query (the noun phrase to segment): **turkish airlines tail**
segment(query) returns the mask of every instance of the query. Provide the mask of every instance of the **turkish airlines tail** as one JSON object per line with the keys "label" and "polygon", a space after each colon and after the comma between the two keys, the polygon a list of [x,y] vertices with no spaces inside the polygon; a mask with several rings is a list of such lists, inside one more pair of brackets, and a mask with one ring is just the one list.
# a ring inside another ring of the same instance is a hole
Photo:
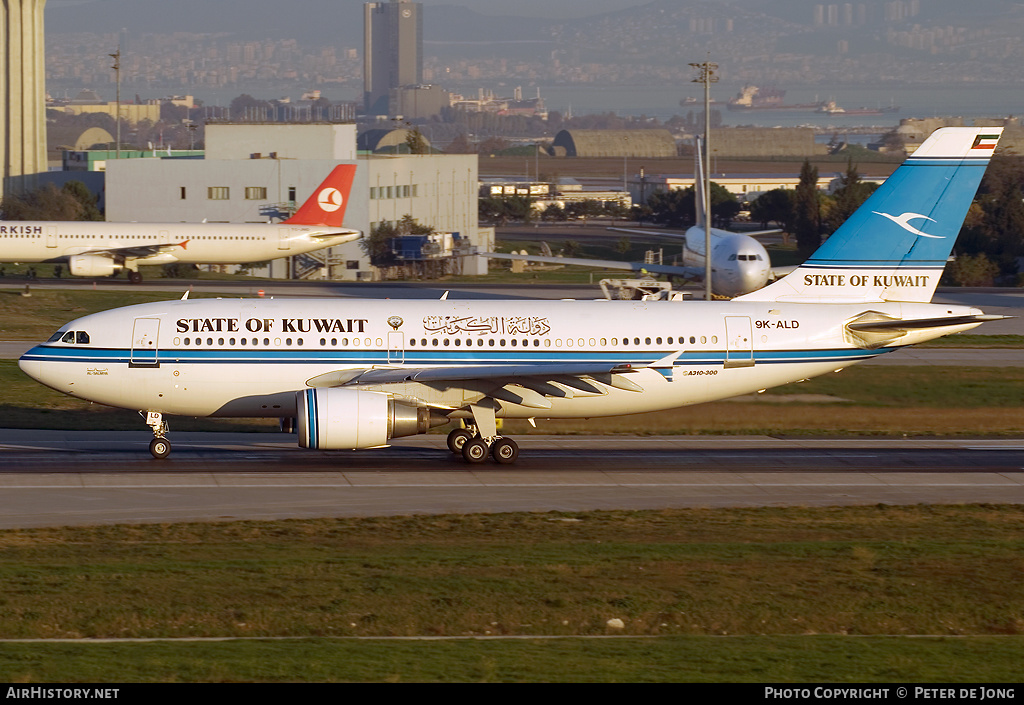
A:
{"label": "turkish airlines tail", "polygon": [[327,177],[292,217],[283,222],[293,225],[319,225],[333,227],[342,227],[345,213],[356,169],[356,165],[338,165]]}
{"label": "turkish airlines tail", "polygon": [[955,127],[936,130],[800,267],[774,284],[737,299],[751,301],[807,301],[824,302],[867,301],[929,302],[932,296],[1000,136],[1003,127]]}

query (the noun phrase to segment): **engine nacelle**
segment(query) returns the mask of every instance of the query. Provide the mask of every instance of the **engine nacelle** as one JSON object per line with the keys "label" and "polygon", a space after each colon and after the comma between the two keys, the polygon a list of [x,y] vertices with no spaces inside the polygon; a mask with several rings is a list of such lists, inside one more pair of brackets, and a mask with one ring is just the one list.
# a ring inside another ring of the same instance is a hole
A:
{"label": "engine nacelle", "polygon": [[321,449],[357,449],[384,446],[390,438],[426,433],[431,427],[447,424],[450,419],[426,409],[397,401],[384,393],[341,388],[313,388],[297,392],[297,429],[299,445],[304,448]]}
{"label": "engine nacelle", "polygon": [[69,268],[72,276],[80,276],[84,277],[99,276],[111,276],[117,268],[112,258],[94,255],[73,255],[69,257]]}

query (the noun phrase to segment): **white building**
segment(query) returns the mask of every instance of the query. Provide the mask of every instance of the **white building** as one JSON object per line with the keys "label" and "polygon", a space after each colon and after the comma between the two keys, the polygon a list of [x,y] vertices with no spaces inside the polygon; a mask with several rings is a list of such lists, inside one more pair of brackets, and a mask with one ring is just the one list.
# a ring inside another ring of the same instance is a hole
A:
{"label": "white building", "polygon": [[[269,222],[268,212],[292,210],[308,198],[336,164],[348,163],[358,165],[344,225],[368,234],[373,226],[384,221],[395,223],[407,214],[438,231],[460,233],[485,252],[493,246],[493,228],[478,228],[477,155],[359,155],[356,151],[356,132],[353,124],[240,123],[207,125],[205,159],[125,159],[106,163],[106,217],[111,222]],[[343,280],[367,280],[374,276],[368,260],[358,241],[333,248],[318,257],[327,267],[318,267],[311,257],[289,268],[288,259],[275,260],[263,273],[276,277],[311,275]],[[464,273],[486,274],[486,258],[473,257],[463,263]]]}
{"label": "white building", "polygon": [[[740,174],[734,175],[712,174],[709,179],[721,186],[734,195],[742,202],[752,201],[762,194],[775,189],[795,189],[800,181],[800,174]],[[630,193],[635,203],[646,203],[648,198],[657,191],[667,191],[677,189],[685,189],[693,186],[695,178],[692,174],[658,174],[646,175],[641,173],[630,177],[628,184]],[[842,174],[838,172],[819,172],[817,187],[819,191],[830,192],[834,191]],[[863,181],[878,183],[884,182],[885,177],[868,176],[860,175]]]}

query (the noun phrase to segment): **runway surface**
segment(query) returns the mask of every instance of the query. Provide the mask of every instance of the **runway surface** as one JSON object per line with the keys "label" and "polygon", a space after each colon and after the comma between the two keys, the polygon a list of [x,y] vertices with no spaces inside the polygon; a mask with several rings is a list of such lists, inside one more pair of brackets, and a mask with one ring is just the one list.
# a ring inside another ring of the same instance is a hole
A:
{"label": "runway surface", "polygon": [[161,462],[150,458],[146,432],[76,432],[0,430],[0,528],[70,525],[521,511],[580,511],[602,509],[654,509],[678,507],[813,506],[870,504],[967,503],[1024,503],[1024,441],[918,440],[807,440],[766,438],[680,437],[663,438],[519,436],[522,455],[514,466],[470,465],[446,452],[443,435],[399,440],[392,449],[320,452],[297,449],[292,435],[173,433],[174,452]]}

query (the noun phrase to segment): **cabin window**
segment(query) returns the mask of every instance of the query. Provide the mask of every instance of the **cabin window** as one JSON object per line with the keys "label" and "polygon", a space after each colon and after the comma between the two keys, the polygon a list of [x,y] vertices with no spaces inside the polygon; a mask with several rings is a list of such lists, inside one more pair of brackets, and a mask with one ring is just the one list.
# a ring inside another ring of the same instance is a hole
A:
{"label": "cabin window", "polygon": [[291,338],[287,338],[286,340],[286,344],[287,346],[291,346],[292,344],[292,340]]}
{"label": "cabin window", "polygon": [[190,343],[190,338],[185,338],[184,341],[184,345],[189,345]]}
{"label": "cabin window", "polygon": [[435,347],[439,345],[438,339],[434,338],[432,342],[433,346],[435,346]]}
{"label": "cabin window", "polygon": [[269,346],[270,344],[270,339],[268,338],[264,338],[263,342],[264,346]]}
{"label": "cabin window", "polygon": [[326,340],[325,338],[321,338],[320,340],[320,344],[322,347],[326,346]]}

